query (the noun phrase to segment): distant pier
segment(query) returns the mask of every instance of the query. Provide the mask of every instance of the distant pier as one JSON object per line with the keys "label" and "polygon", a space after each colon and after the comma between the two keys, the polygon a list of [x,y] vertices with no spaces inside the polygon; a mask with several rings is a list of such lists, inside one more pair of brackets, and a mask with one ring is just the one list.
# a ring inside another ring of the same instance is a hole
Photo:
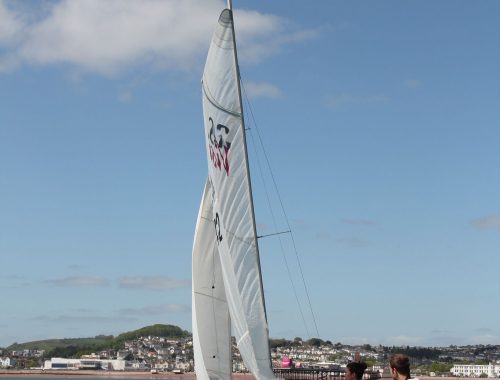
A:
{"label": "distant pier", "polygon": [[[344,380],[345,376],[344,371],[336,368],[335,369],[321,368],[274,368],[273,371],[277,379],[294,380]],[[378,372],[366,371],[364,377],[365,380],[373,380],[380,379],[380,375]]]}

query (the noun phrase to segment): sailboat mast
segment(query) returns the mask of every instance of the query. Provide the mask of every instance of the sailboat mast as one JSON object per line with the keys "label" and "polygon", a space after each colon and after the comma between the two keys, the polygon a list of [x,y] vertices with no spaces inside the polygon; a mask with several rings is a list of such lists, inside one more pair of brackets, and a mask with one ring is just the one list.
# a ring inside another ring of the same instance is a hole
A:
{"label": "sailboat mast", "polygon": [[264,293],[261,268],[258,242],[253,198],[249,164],[246,137],[245,125],[241,90],[240,73],[237,54],[236,43],[236,38],[234,26],[234,20],[232,8],[232,1],[228,0],[228,5],[231,16],[231,22],[233,38],[233,46],[236,74],[237,89],[241,111],[241,123],[245,156],[245,164],[249,190],[253,229],[254,235],[254,239],[256,250],[258,269],[260,280],[260,285],[263,302],[264,313],[267,324],[267,316]]}

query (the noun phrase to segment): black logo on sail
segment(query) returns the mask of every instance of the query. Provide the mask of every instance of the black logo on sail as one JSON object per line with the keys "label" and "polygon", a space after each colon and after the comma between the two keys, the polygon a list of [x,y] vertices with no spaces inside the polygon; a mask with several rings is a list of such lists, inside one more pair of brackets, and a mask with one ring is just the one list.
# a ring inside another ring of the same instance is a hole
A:
{"label": "black logo on sail", "polygon": [[224,169],[228,177],[229,175],[229,169],[230,169],[228,157],[229,150],[231,146],[231,142],[227,141],[227,139],[230,129],[226,126],[218,123],[215,127],[212,117],[209,117],[209,121],[211,124],[211,126],[208,137],[209,141],[209,150],[210,158],[215,168],[217,168],[220,170]]}

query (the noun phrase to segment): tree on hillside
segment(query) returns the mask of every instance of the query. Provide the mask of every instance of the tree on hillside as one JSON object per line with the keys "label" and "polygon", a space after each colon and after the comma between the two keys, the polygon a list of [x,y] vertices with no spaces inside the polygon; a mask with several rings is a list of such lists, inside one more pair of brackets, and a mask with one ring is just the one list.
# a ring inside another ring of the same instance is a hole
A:
{"label": "tree on hillside", "polygon": [[290,341],[283,338],[279,339],[269,339],[269,344],[271,349],[274,349],[278,347],[286,347],[290,345],[291,343]]}
{"label": "tree on hillside", "polygon": [[319,347],[323,344],[323,340],[322,340],[318,338],[311,338],[305,342],[306,344],[315,347]]}

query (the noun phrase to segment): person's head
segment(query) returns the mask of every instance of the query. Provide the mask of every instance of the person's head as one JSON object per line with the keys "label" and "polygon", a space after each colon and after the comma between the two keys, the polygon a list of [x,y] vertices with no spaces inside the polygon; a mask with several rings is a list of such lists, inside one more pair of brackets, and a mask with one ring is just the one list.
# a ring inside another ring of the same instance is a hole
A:
{"label": "person's head", "polygon": [[410,364],[408,356],[401,354],[397,354],[390,357],[390,364],[391,372],[393,379],[408,379],[410,376]]}
{"label": "person's head", "polygon": [[362,362],[351,362],[347,364],[345,371],[345,380],[362,380],[364,372],[367,367],[366,363]]}

